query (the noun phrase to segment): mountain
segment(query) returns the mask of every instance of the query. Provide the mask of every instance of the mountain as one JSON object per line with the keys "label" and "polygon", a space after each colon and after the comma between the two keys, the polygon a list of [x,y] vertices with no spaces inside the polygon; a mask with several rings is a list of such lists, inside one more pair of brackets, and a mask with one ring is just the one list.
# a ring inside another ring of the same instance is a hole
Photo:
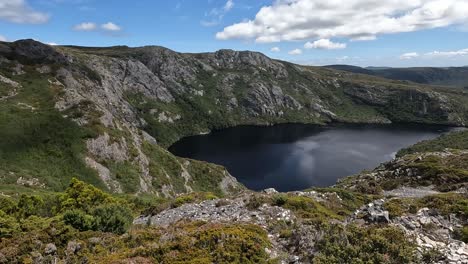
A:
{"label": "mountain", "polygon": [[23,40],[10,43],[0,43],[0,96],[1,103],[0,126],[0,180],[2,184],[37,186],[55,190],[63,190],[73,176],[115,193],[155,193],[166,197],[193,191],[213,191],[220,194],[235,192],[242,188],[224,168],[207,163],[178,158],[169,153],[165,148],[182,137],[206,132],[210,130],[245,124],[265,125],[290,122],[320,124],[332,122],[373,123],[407,122],[464,126],[468,120],[468,92],[440,87],[433,87],[343,72],[326,68],[301,66],[282,61],[273,60],[260,53],[245,51],[222,50],[212,53],[190,54],[178,53],[166,48],[153,46],[130,48],[123,46],[100,48],[65,46],[50,46],[31,40]]}
{"label": "mountain", "polygon": [[361,68],[361,67],[346,65],[330,65],[324,67],[345,71],[356,73],[360,73],[395,80],[403,80],[423,84],[437,85],[455,87],[462,87],[460,88],[468,87],[468,67],[450,67],[446,68],[426,67],[404,68],[374,67]]}
{"label": "mountain", "polygon": [[223,50],[212,53],[186,54],[155,46],[135,48],[120,46],[104,48],[47,45],[31,40],[23,40],[10,43],[0,42],[0,263],[428,263],[461,263],[468,258],[467,199],[468,132],[451,133],[434,140],[423,142],[399,152],[395,159],[376,168],[344,179],[331,187],[284,193],[272,189],[256,192],[245,189],[222,166],[176,157],[165,148],[182,137],[242,124],[267,125],[290,122],[321,124],[333,122],[356,123],[380,123],[401,122],[466,126],[468,119],[468,91],[407,82],[319,67],[308,67],[271,59],[258,52]]}

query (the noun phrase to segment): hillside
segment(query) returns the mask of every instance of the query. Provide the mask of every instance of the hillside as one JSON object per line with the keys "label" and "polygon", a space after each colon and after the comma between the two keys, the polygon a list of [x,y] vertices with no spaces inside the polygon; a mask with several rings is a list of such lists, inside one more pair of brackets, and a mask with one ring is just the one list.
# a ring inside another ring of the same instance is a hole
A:
{"label": "hillside", "polygon": [[468,123],[468,91],[423,85],[317,67],[306,67],[272,59],[256,52],[223,50],[214,53],[184,54],[160,47],[130,48],[126,47],[90,48],[65,46],[53,47],[29,40],[0,44],[0,263],[447,263],[465,263],[468,258],[467,235],[467,132],[444,135],[437,140],[423,142],[400,152],[397,158],[376,168],[344,179],[334,186],[280,194],[271,189],[260,192],[247,191],[221,166],[175,157],[165,148],[182,137],[240,124],[267,125],[290,122],[321,124],[333,122],[356,123],[379,123],[402,122],[464,126]]}
{"label": "hillside", "polygon": [[57,191],[65,189],[72,176],[106,190],[118,193],[152,193],[168,197],[192,191],[210,191],[220,194],[234,193],[243,188],[224,168],[207,163],[174,157],[164,148],[182,137],[221,128],[244,124],[266,125],[289,122],[324,124],[329,122],[374,123],[407,122],[464,126],[468,119],[468,91],[426,86],[348,73],[317,67],[306,67],[271,59],[259,53],[244,51],[221,50],[214,53],[184,54],[154,46],[131,48],[122,46],[105,48],[61,47],[48,46],[32,40],[22,40],[17,42],[0,44],[0,92],[1,98],[0,127],[0,180],[2,184],[39,187]]}
{"label": "hillside", "polygon": [[395,80],[400,80],[409,81],[422,84],[437,85],[460,88],[464,88],[468,87],[468,67],[451,67],[445,68],[425,67],[403,68],[390,68],[374,67],[363,68],[355,66],[345,65],[328,65],[327,68],[335,69],[345,71],[370,75]]}

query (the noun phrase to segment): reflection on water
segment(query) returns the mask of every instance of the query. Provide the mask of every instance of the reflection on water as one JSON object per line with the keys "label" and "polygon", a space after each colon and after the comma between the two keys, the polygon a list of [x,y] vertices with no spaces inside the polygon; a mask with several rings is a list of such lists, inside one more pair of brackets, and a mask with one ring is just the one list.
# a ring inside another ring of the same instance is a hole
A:
{"label": "reflection on water", "polygon": [[392,159],[398,150],[422,140],[431,139],[446,131],[444,128],[431,126],[404,126],[400,125],[384,126],[346,126],[342,125],[326,127],[320,127],[312,125],[287,124],[270,127],[257,127],[249,126],[237,127],[215,132],[208,135],[190,137],[183,139],[172,146],[169,150],[178,156],[207,161],[225,166],[231,174],[250,189],[259,190],[272,187],[280,191],[300,190],[313,186],[328,186],[334,184],[339,178],[357,173],[365,169],[371,169],[383,162]]}

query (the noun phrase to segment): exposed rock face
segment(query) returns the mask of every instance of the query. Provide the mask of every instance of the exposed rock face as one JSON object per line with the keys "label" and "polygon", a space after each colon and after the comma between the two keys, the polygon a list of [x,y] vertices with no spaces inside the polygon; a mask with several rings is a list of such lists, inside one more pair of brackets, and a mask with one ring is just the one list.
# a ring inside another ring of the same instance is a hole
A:
{"label": "exposed rock face", "polygon": [[154,216],[146,216],[140,217],[134,220],[134,224],[141,225],[168,226],[176,222],[183,220],[217,222],[227,222],[231,221],[238,222],[254,223],[266,228],[270,222],[279,220],[283,221],[294,222],[295,217],[293,215],[289,210],[278,207],[265,204],[254,210],[249,210],[246,205],[247,197],[239,197],[241,198],[227,200],[225,204],[220,202],[224,200],[211,200],[205,201],[199,204],[187,204],[177,208],[168,210]]}
{"label": "exposed rock face", "polygon": [[394,220],[393,223],[404,229],[408,234],[410,236],[414,236],[417,243],[419,251],[423,253],[428,250],[438,250],[445,258],[436,263],[468,263],[468,245],[461,241],[454,239],[452,235],[454,228],[461,228],[461,221],[454,216],[447,218],[441,216],[433,210],[426,208],[422,208],[414,215],[409,215],[403,216]]}
{"label": "exposed rock face", "polygon": [[354,215],[357,216],[361,214],[363,214],[365,219],[370,222],[375,223],[390,223],[389,212],[383,209],[383,204],[385,200],[384,199],[380,199],[375,201],[364,206],[355,212]]}

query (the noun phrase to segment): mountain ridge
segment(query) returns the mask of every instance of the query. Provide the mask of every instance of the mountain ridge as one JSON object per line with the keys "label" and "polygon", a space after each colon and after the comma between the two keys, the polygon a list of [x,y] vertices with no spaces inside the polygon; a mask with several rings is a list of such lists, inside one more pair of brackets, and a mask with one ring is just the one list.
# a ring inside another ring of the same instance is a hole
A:
{"label": "mountain ridge", "polygon": [[[14,142],[8,145],[14,152],[3,152],[3,183],[16,184],[21,177],[22,181],[38,182],[37,185],[63,189],[72,176],[98,185],[113,192],[154,193],[167,197],[192,191],[213,191],[220,194],[243,189],[222,167],[175,157],[164,149],[182,137],[237,125],[271,125],[286,122],[325,124],[330,122],[345,122],[345,123],[391,123],[392,122],[426,123],[426,124],[464,125],[468,122],[468,94],[465,91],[393,81],[376,77],[340,72],[320,67],[302,66],[271,59],[259,52],[221,50],[213,53],[182,54],[163,47],[126,48],[121,46],[108,48],[82,48],[83,47],[49,46],[32,40],[0,44],[1,74],[3,78],[4,114],[0,124],[4,131],[25,131],[18,134],[5,134]],[[70,154],[68,142],[53,142],[45,134],[38,138],[28,138],[29,143],[19,152],[11,146],[23,141],[24,132],[27,136],[31,131],[49,131],[48,133],[59,133],[47,124],[52,122],[49,116],[61,116],[60,121],[53,119],[58,127],[72,122],[81,135],[72,133],[58,137],[65,138],[76,145]],[[57,156],[59,161],[65,162],[62,157],[68,157],[67,164],[75,164],[73,168],[54,167],[57,172],[51,173],[50,168],[40,166],[40,171],[30,158],[31,152],[48,162],[51,158],[45,154],[54,150],[61,154]],[[43,123],[37,123],[37,115],[44,117]],[[7,83],[16,83],[23,88],[15,88]],[[18,123],[19,116],[28,122]]]}

